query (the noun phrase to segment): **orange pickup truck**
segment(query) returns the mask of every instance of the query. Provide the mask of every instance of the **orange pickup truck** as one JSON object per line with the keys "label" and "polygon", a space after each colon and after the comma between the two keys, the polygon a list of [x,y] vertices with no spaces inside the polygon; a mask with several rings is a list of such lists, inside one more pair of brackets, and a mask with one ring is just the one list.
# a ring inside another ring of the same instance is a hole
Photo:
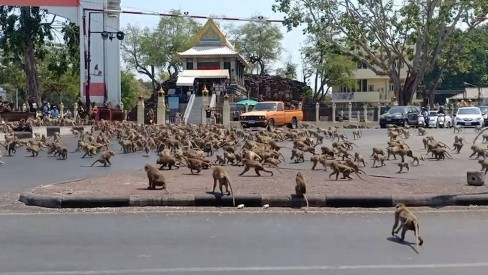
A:
{"label": "orange pickup truck", "polygon": [[258,102],[250,112],[247,112],[240,115],[240,123],[243,128],[252,127],[266,127],[270,130],[272,130],[276,127],[286,125],[292,128],[297,128],[298,124],[303,118],[303,110],[285,110],[285,106],[283,102],[279,101],[267,101],[265,102]]}

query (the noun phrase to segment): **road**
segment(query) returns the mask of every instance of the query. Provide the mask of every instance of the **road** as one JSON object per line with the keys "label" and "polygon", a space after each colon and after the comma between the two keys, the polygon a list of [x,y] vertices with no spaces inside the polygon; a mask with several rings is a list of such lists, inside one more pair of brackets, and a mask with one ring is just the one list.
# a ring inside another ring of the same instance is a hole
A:
{"label": "road", "polygon": [[[274,213],[172,213],[112,213],[27,215],[13,214],[0,214],[0,275],[114,274],[304,274],[484,274],[488,265],[486,258],[488,250],[484,236],[488,222],[488,211],[418,211],[417,215],[421,222],[421,235],[426,239],[418,255],[409,243],[402,243],[390,236],[393,217],[390,209],[380,212],[308,213],[293,211]],[[409,231],[406,240],[413,243],[413,234]]]}

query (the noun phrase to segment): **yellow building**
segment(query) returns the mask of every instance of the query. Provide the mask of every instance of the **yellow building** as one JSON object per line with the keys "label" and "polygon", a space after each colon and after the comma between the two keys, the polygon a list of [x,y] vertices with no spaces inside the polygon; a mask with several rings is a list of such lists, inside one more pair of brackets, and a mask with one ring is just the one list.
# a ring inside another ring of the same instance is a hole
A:
{"label": "yellow building", "polygon": [[[357,82],[356,88],[352,89],[349,89],[345,87],[333,86],[332,89],[332,102],[341,105],[348,102],[355,103],[363,103],[368,102],[375,105],[379,103],[387,104],[390,103],[394,94],[394,89],[393,84],[388,76],[384,75],[377,75],[373,70],[369,69],[365,63],[359,64],[354,73],[353,77]],[[401,68],[400,73],[401,81],[403,82],[407,75],[407,66],[403,65]]]}

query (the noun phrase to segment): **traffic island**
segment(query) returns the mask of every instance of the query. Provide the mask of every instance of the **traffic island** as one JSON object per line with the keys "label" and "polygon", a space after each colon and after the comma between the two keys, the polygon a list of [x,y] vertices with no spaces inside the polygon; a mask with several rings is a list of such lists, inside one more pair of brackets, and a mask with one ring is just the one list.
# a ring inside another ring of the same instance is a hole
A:
{"label": "traffic island", "polygon": [[[221,195],[218,186],[212,194],[213,181],[210,170],[204,170],[199,174],[191,174],[185,166],[178,170],[163,170],[167,183],[167,190],[147,190],[147,177],[144,171],[113,175],[99,178],[93,178],[64,183],[45,185],[20,195],[20,201],[27,205],[54,208],[132,207],[168,206],[191,207],[232,207],[232,197],[225,194]],[[337,180],[328,178],[330,171],[316,170],[301,170],[307,181],[307,196],[310,207],[362,207],[367,208],[392,207],[399,201],[411,206],[419,206],[438,207],[458,205],[488,205],[488,193],[485,186],[471,186],[466,183],[466,174],[455,177],[443,176],[420,180],[414,178],[418,174],[412,173],[405,173],[394,176],[374,174],[363,176],[364,181],[356,178],[352,180]],[[242,167],[226,166],[235,194],[236,206],[242,204],[246,207],[281,207],[298,208],[306,206],[304,197],[294,195],[295,179],[297,169],[281,169],[282,175],[273,168],[274,176],[265,175],[258,177],[251,170],[243,176],[236,176],[242,171]]]}

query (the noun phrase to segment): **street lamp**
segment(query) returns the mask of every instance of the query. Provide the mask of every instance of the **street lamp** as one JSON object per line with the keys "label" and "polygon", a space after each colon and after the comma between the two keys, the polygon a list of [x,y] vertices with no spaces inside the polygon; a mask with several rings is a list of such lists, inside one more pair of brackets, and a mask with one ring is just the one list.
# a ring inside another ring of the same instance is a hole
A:
{"label": "street lamp", "polygon": [[478,89],[478,97],[477,102],[478,100],[478,106],[479,106],[482,104],[480,103],[481,99],[481,87],[475,85],[467,82],[464,82],[464,85],[473,87]]}

